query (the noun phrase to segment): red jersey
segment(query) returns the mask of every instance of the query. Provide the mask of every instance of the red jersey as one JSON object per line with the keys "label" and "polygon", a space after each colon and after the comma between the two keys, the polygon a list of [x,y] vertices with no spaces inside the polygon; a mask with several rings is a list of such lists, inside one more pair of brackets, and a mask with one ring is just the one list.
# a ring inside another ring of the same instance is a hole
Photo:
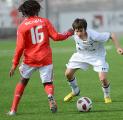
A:
{"label": "red jersey", "polygon": [[20,59],[23,53],[23,62],[28,65],[31,66],[44,66],[50,64],[52,64],[52,52],[50,47],[49,38],[51,38],[55,41],[59,41],[67,39],[68,37],[72,35],[72,33],[70,32],[66,32],[62,34],[57,32],[56,31],[55,29],[48,19],[39,17],[30,17],[26,19],[25,19],[18,28],[17,33],[17,40],[15,52],[13,60],[13,66],[16,68],[19,63]]}

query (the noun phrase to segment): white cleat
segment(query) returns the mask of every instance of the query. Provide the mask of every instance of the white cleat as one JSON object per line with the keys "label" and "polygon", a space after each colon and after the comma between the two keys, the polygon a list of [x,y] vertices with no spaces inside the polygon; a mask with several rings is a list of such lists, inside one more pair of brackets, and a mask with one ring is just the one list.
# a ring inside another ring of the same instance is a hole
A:
{"label": "white cleat", "polygon": [[6,114],[10,116],[15,116],[16,114],[16,112],[14,111],[10,111]]}

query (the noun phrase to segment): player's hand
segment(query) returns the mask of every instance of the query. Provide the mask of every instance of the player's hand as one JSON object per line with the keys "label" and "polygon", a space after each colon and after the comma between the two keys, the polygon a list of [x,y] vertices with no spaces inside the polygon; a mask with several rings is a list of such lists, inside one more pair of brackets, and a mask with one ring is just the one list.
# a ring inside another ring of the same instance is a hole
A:
{"label": "player's hand", "polygon": [[71,28],[67,30],[69,31],[67,32],[69,32],[73,35],[74,34],[74,30]]}
{"label": "player's hand", "polygon": [[9,75],[11,78],[13,76],[15,71],[15,67],[12,66],[10,70]]}
{"label": "player's hand", "polygon": [[121,55],[123,55],[123,48],[117,48],[117,53]]}

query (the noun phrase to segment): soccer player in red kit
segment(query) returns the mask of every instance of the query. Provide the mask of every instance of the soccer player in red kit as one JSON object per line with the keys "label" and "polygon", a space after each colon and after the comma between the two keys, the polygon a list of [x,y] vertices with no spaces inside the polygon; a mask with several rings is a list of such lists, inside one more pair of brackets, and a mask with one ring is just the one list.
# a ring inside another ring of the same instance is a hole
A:
{"label": "soccer player in red kit", "polygon": [[17,33],[17,40],[16,47],[12,63],[12,66],[10,70],[10,77],[13,76],[14,72],[18,65],[21,57],[23,54],[23,61],[19,68],[20,72],[20,73],[22,77],[20,81],[16,86],[13,100],[11,108],[8,114],[9,115],[15,115],[17,110],[18,105],[25,88],[30,78],[30,77],[35,70],[38,70],[40,74],[40,77],[44,86],[45,91],[48,96],[49,105],[51,110],[53,113],[57,111],[57,107],[56,102],[54,96],[54,90],[52,74],[53,74],[52,53],[50,46],[49,39],[51,38],[55,41],[61,41],[66,39],[70,36],[73,35],[73,30],[71,29],[64,33],[58,33],[52,25],[48,19],[44,18],[38,16],[41,6],[40,5],[37,1],[33,0],[27,0],[19,6],[18,10],[22,13],[25,18],[18,28]]}

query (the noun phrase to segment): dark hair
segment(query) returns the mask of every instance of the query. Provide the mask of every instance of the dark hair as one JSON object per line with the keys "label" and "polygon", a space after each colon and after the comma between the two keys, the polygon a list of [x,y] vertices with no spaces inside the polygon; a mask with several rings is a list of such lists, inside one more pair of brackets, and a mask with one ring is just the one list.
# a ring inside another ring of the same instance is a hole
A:
{"label": "dark hair", "polygon": [[77,29],[84,29],[86,32],[87,27],[87,23],[85,19],[82,19],[79,18],[75,19],[72,25],[72,26],[74,30]]}
{"label": "dark hair", "polygon": [[25,17],[35,16],[38,16],[38,14],[41,8],[41,5],[35,0],[26,0],[25,2],[20,5],[18,9],[20,13],[21,11],[23,15]]}

